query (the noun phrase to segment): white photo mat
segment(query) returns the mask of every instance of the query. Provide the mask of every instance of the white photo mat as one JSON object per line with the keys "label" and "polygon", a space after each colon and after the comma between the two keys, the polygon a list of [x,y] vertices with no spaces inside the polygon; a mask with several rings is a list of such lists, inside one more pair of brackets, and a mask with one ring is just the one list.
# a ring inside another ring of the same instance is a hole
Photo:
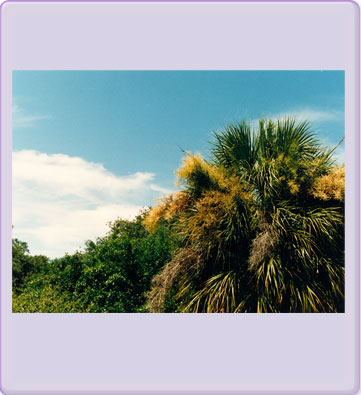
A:
{"label": "white photo mat", "polygon": [[[5,394],[26,393],[99,393],[129,391],[184,391],[295,392],[356,393],[359,380],[359,206],[359,57],[358,47],[359,9],[352,2],[222,2],[103,2],[7,2],[1,10],[1,389]],[[346,224],[346,243],[345,314],[38,314],[13,314],[11,307],[11,137],[12,86],[11,78],[13,70],[345,70]]]}

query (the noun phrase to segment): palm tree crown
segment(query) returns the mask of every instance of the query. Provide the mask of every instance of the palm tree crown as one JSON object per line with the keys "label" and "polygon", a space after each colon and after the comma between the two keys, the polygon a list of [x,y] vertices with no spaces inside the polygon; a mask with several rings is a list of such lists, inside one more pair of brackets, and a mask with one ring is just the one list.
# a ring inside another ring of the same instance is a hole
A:
{"label": "palm tree crown", "polygon": [[343,312],[344,305],[344,168],[336,165],[332,157],[333,150],[323,148],[312,132],[307,122],[297,122],[293,118],[275,122],[261,120],[255,131],[249,123],[244,122],[227,126],[223,131],[214,134],[211,151],[211,161],[206,161],[199,154],[193,155],[188,153],[177,173],[181,191],[166,198],[157,206],[152,209],[145,220],[145,225],[152,231],[161,220],[169,221],[181,240],[181,247],[173,258],[153,280],[153,287],[148,295],[148,306],[151,311],[164,311],[167,299],[174,298],[178,304],[178,311],[189,312]]}

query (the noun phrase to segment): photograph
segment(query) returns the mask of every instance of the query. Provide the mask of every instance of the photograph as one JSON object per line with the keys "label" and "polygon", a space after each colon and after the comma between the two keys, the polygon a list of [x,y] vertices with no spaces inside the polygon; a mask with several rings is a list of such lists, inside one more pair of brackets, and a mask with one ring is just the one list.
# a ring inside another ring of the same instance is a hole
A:
{"label": "photograph", "polygon": [[14,70],[12,74],[12,313],[345,313],[345,70]]}

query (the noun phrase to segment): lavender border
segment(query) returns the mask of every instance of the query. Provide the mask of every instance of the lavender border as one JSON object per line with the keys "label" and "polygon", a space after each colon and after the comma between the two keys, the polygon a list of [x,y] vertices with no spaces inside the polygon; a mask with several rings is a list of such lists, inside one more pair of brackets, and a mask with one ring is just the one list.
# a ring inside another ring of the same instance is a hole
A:
{"label": "lavender border", "polygon": [[[355,81],[357,86],[355,99],[356,103],[356,127],[359,132],[356,137],[357,145],[355,148],[359,155],[356,155],[356,164],[358,171],[358,177],[355,176],[356,188],[358,194],[356,198],[357,227],[355,235],[357,249],[356,254],[356,258],[360,264],[360,162],[360,56],[360,6],[356,0],[267,0],[251,0],[255,3],[311,3],[315,2],[322,3],[350,3],[355,4],[358,10],[356,28],[356,72]],[[357,337],[356,342],[357,349],[355,365],[358,373],[356,386],[351,393],[358,394],[360,389],[360,266],[356,264],[356,301],[355,305],[356,311],[355,315],[357,323],[356,333]],[[2,14],[3,6],[8,3],[34,3],[34,0],[6,0],[0,4],[0,85],[2,78]],[[2,199],[3,175],[4,170],[2,161],[3,146],[2,142],[3,136],[0,123],[0,223],[5,209]],[[198,2],[205,3],[222,3],[222,0],[135,0],[131,0],[131,2],[160,3],[167,3],[171,2],[186,3]],[[304,394],[304,391],[265,391],[252,391],[253,395],[287,393],[300,394]],[[171,391],[174,394],[219,394],[222,392],[214,391]],[[71,3],[75,0],[36,0],[35,3]],[[132,391],[131,393],[135,395],[146,394],[169,393],[170,391]],[[2,264],[3,250],[3,238],[2,225],[0,224],[0,265]],[[0,394],[2,394],[2,370],[3,362],[0,355]],[[67,394],[97,394],[98,392],[81,391],[71,392]],[[99,0],[76,0],[76,2],[87,3],[103,3]],[[227,0],[227,2],[240,3],[248,3],[251,1],[243,0]],[[127,0],[106,0],[106,2],[113,3],[118,3],[127,2]],[[2,94],[0,90],[0,121],[2,118]],[[1,325],[1,304],[0,307],[0,349],[2,340]],[[325,394],[330,393],[325,391],[319,391],[315,392],[306,392],[309,394]],[[244,393],[244,391],[227,391],[226,393],[235,394]],[[101,393],[120,393],[117,391],[107,391]],[[61,394],[65,392],[52,391],[53,394]],[[28,394],[36,394],[32,390]],[[46,394],[43,391],[38,393]],[[124,395],[127,392],[121,391]]]}
{"label": "lavender border", "polygon": [[[182,3],[221,3],[225,2],[230,3],[284,3],[348,3],[354,3],[360,11],[360,6],[356,0],[224,0],[226,1],[218,0],[107,0],[103,2],[112,3],[119,3],[128,2],[135,3],[139,2],[144,3],[175,3],[173,2]],[[82,3],[104,3],[100,0],[7,0],[0,4],[0,9],[7,3],[49,3],[75,3],[73,2]]]}

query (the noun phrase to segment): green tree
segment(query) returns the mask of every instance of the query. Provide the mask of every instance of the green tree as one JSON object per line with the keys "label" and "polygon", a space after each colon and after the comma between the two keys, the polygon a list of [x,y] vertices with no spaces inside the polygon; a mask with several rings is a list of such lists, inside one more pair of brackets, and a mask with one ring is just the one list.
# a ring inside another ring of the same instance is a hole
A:
{"label": "green tree", "polygon": [[144,222],[147,228],[152,231],[162,219],[173,220],[173,229],[182,237],[182,246],[159,274],[154,277],[152,290],[148,293],[148,308],[152,311],[164,311],[167,298],[173,294],[178,302],[178,311],[191,312],[344,312],[344,168],[336,166],[332,156],[333,151],[323,148],[312,132],[308,123],[287,119],[275,122],[261,120],[255,132],[247,122],[230,125],[214,136],[210,161],[206,161],[199,155],[188,154],[177,173],[183,189],[178,193],[167,198],[150,212]]}
{"label": "green tree", "polygon": [[[92,312],[96,313],[109,312],[117,313],[126,312],[142,312],[145,308],[145,293],[149,290],[152,277],[170,260],[171,254],[175,247],[175,243],[170,237],[169,225],[165,221],[156,231],[150,234],[142,225],[144,213],[132,221],[118,219],[109,224],[110,229],[107,235],[94,241],[87,241],[83,252],[79,252],[49,261],[40,257],[33,257],[29,255],[26,243],[15,241],[13,252],[15,256],[14,265],[19,279],[13,293],[13,312],[56,312],[60,313],[83,312]],[[21,287],[17,284],[21,280]]]}
{"label": "green tree", "polygon": [[[173,243],[170,239],[169,231],[166,226],[160,226],[155,233],[149,234],[142,225],[143,214],[134,221],[117,220],[110,224],[110,231],[107,237],[98,239],[96,243],[88,241],[85,253],[82,258],[82,271],[80,277],[75,281],[70,281],[74,286],[74,296],[81,299],[85,309],[92,312],[134,312],[143,311],[145,302],[145,293],[150,287],[151,279],[159,270],[170,259]],[[62,270],[62,277],[67,272]]]}
{"label": "green tree", "polygon": [[12,282],[14,291],[18,292],[26,282],[28,278],[40,272],[45,265],[49,263],[49,259],[43,255],[33,256],[30,255],[27,243],[19,240],[15,238],[16,239],[12,239]]}

